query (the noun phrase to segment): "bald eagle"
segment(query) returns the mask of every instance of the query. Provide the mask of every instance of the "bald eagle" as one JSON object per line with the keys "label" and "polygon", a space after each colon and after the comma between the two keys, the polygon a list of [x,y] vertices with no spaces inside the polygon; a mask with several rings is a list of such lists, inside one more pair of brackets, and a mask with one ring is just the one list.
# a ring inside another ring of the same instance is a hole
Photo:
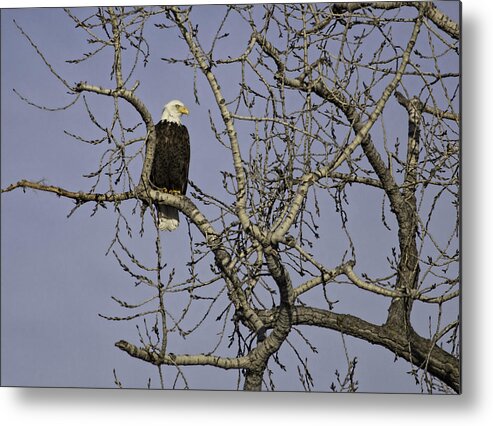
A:
{"label": "bald eagle", "polygon": [[[181,101],[176,100],[172,100],[165,105],[161,119],[155,126],[156,134],[156,144],[153,162],[150,177],[150,182],[153,187],[162,191],[174,194],[183,195],[186,193],[190,158],[190,152],[189,135],[186,127],[182,125],[180,119],[183,114],[189,114],[189,111]],[[177,209],[161,203],[155,203],[158,216],[158,226],[160,230],[173,231],[179,226],[179,217]]]}

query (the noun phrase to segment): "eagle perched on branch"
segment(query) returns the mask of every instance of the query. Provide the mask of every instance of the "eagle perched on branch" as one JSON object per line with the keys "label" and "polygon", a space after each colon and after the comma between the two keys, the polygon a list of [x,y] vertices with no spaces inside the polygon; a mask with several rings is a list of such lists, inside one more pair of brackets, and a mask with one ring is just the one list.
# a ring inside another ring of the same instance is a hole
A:
{"label": "eagle perched on branch", "polygon": [[[189,111],[181,101],[176,100],[172,100],[165,105],[161,119],[155,126],[156,134],[156,144],[150,178],[150,184],[161,191],[183,196],[186,192],[190,159],[190,147],[188,130],[180,121],[182,114],[189,114]],[[158,216],[158,226],[160,230],[173,231],[179,226],[179,215],[177,209],[161,203],[155,203]]]}

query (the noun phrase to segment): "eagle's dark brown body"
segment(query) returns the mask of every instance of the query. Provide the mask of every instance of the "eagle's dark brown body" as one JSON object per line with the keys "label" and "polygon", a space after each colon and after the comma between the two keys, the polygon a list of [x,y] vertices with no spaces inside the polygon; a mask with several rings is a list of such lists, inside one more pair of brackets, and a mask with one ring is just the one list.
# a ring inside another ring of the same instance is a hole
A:
{"label": "eagle's dark brown body", "polygon": [[186,193],[190,158],[190,152],[189,135],[186,127],[177,123],[166,121],[161,121],[155,125],[156,133],[156,145],[150,178],[152,185],[159,189],[170,191],[179,191],[181,195]]}
{"label": "eagle's dark brown body", "polygon": [[[190,150],[189,135],[186,127],[180,124],[170,121],[162,120],[155,125],[156,133],[156,145],[150,179],[151,184],[157,189],[173,193],[178,193],[183,195],[186,193],[190,158]],[[161,230],[173,230],[179,225],[178,212],[175,208],[161,204],[156,203],[156,207],[160,218],[159,226]]]}

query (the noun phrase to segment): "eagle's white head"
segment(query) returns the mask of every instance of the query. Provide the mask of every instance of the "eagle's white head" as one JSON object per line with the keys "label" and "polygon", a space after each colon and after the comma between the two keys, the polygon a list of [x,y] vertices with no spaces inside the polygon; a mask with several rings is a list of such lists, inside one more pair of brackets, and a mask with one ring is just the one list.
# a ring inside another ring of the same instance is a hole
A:
{"label": "eagle's white head", "polygon": [[177,100],[172,100],[165,105],[161,119],[179,124],[181,124],[180,119],[182,114],[189,115],[189,110],[181,101]]}

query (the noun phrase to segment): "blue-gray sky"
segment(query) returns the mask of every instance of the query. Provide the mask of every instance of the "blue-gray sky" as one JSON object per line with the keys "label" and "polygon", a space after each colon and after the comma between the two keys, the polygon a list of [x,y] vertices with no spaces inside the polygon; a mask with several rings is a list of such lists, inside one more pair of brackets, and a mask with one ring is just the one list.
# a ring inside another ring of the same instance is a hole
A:
{"label": "blue-gray sky", "polygon": [[[111,256],[104,255],[113,236],[115,219],[112,209],[104,210],[90,219],[91,206],[80,208],[69,220],[65,217],[72,207],[72,202],[44,193],[16,191],[2,196],[2,385],[113,387],[112,368],[116,368],[125,387],[146,387],[148,376],[157,384],[156,371],[144,363],[131,358],[114,347],[113,343],[121,338],[136,341],[135,324],[109,322],[99,317],[100,313],[110,315],[118,312],[110,296],[132,299],[134,290],[131,282]],[[79,176],[94,169],[98,157],[92,146],[77,143],[63,133],[63,129],[90,137],[94,133],[80,105],[67,112],[45,112],[26,105],[12,92],[14,88],[35,102],[54,107],[65,104],[69,98],[63,87],[51,74],[13,23],[13,19],[27,31],[45,53],[48,60],[71,83],[82,80],[97,84],[108,84],[109,70],[108,56],[79,67],[64,63],[87,49],[82,33],[74,31],[73,25],[61,9],[2,10],[1,32],[2,42],[2,171],[2,187],[21,179],[40,180],[75,191],[87,189],[90,185]],[[163,56],[181,56],[185,45],[177,40],[162,40],[162,33],[151,27],[147,35],[152,48],[149,66],[137,74],[141,84],[138,94],[158,121],[164,102],[177,97],[190,107],[191,115],[186,120],[192,140],[192,165],[190,177],[211,193],[219,188],[220,177],[210,170],[223,167],[230,157],[217,145],[209,129],[207,110],[214,107],[204,81],[199,79],[199,92],[203,100],[200,105],[194,104],[192,88],[193,74],[182,67],[166,65],[159,59]],[[358,378],[361,391],[416,391],[413,377],[402,373],[410,367],[399,359],[396,363],[391,352],[348,337],[350,355],[358,357]],[[344,370],[341,336],[326,330],[316,330],[319,355],[336,361],[328,366],[322,362],[316,368],[317,379],[329,385],[334,379],[334,369]],[[192,388],[229,388],[234,386],[237,375],[210,368],[197,367],[187,377]],[[182,226],[179,231],[166,237],[166,261],[172,264],[186,253],[178,248],[188,245],[186,227]],[[279,376],[278,389],[298,389],[296,373]],[[196,19],[214,24],[214,9],[203,7],[197,11]],[[384,310],[374,308],[366,310],[362,317],[379,322]],[[111,101],[93,102],[95,110],[102,115],[112,110]],[[453,19],[458,20],[457,2],[442,7]],[[245,46],[245,34],[232,34],[231,45]],[[380,233],[372,234],[367,227],[360,244],[374,241]],[[153,254],[153,247],[145,247],[142,241],[136,241],[141,253]],[[358,211],[353,211],[353,220],[365,230],[365,218],[358,218]],[[350,310],[360,309],[358,294],[355,290]],[[177,341],[184,351],[200,350],[200,346],[190,347]],[[208,169],[196,167],[198,158]],[[380,198],[366,201],[379,206]],[[375,297],[376,306],[382,302]]]}

